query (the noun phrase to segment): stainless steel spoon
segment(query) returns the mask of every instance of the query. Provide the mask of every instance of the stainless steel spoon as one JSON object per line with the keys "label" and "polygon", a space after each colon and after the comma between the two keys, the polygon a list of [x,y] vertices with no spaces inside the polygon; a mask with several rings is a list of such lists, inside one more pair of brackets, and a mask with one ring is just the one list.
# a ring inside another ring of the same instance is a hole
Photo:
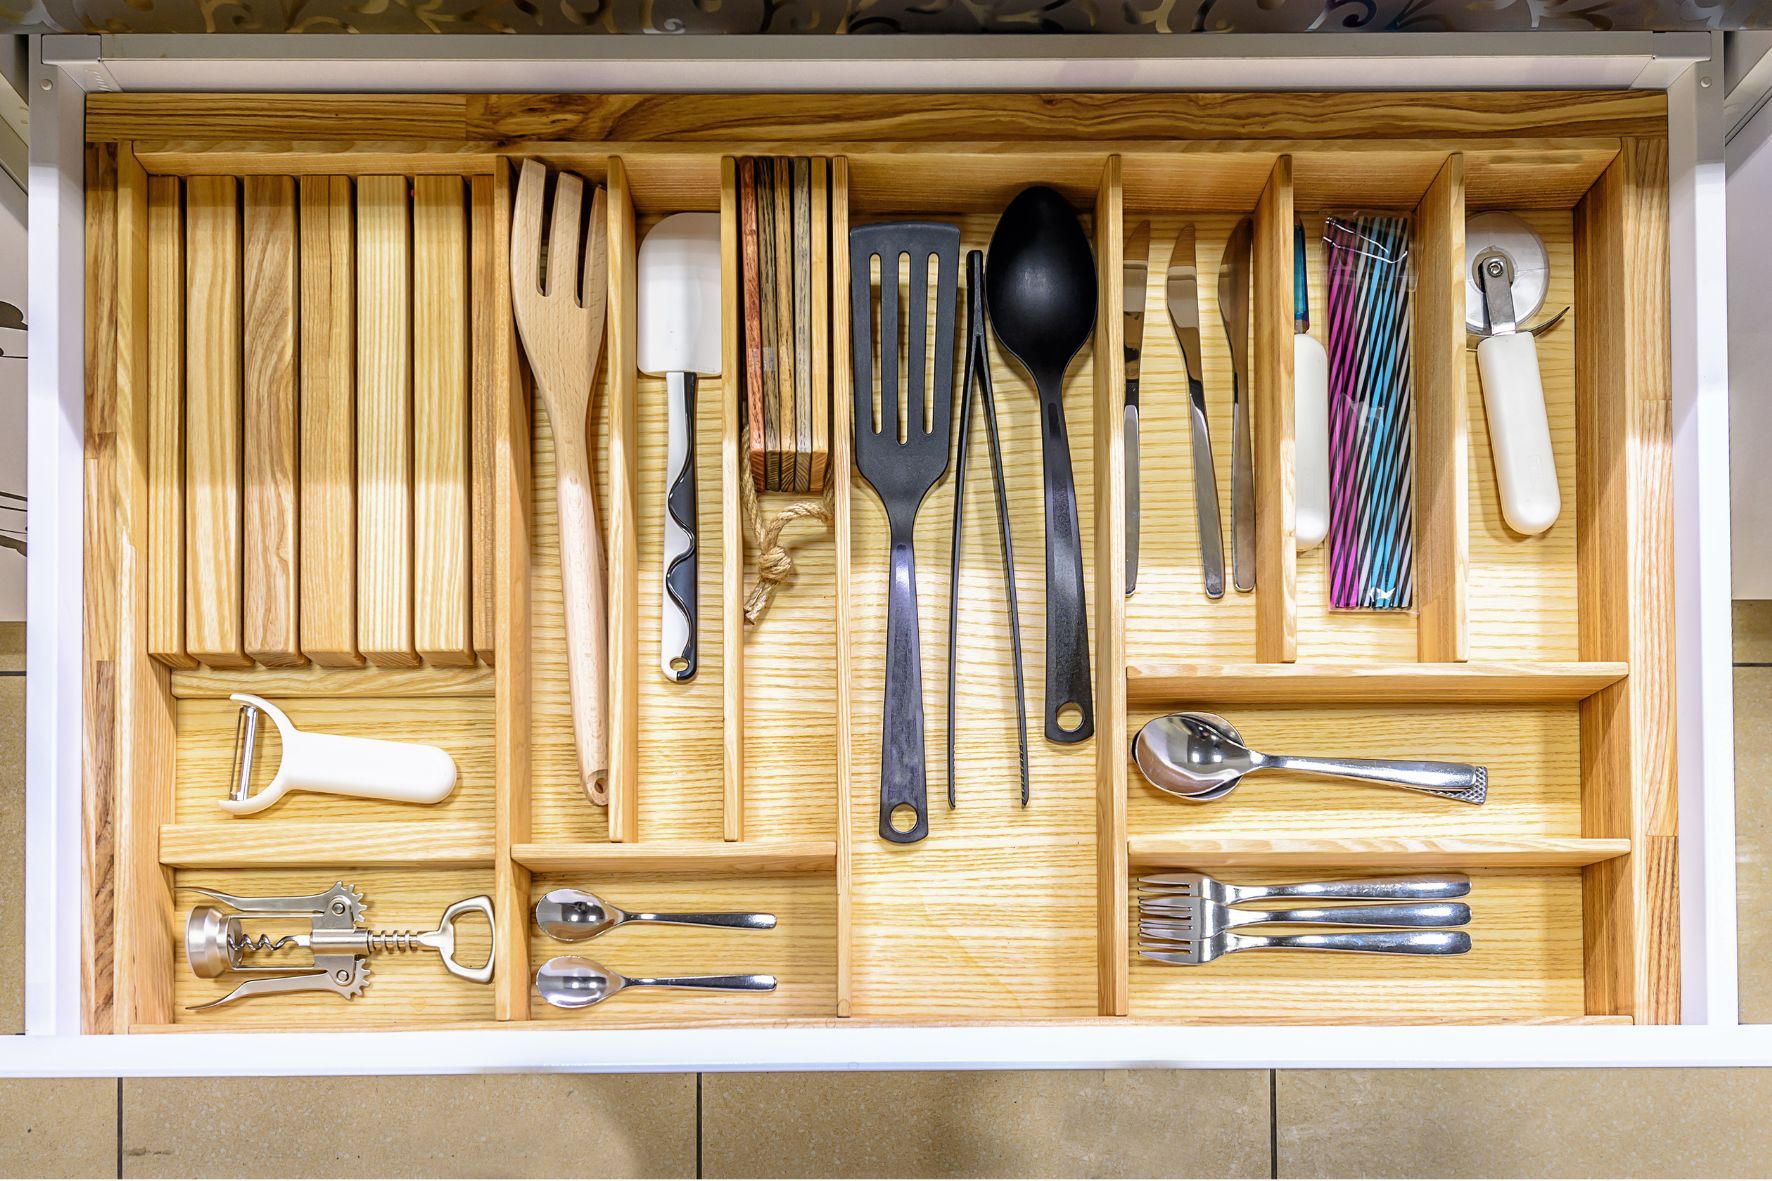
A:
{"label": "stainless steel spoon", "polygon": [[590,893],[570,888],[561,888],[549,892],[536,903],[534,916],[537,927],[546,935],[563,942],[585,941],[627,923],[652,923],[709,927],[753,929],[771,929],[777,924],[774,915],[761,913],[672,913],[628,912]]}
{"label": "stainless steel spoon", "polygon": [[1142,774],[1156,787],[1191,803],[1211,802],[1228,794],[1247,774],[1262,770],[1284,769],[1382,783],[1465,803],[1480,804],[1486,799],[1487,768],[1465,764],[1429,761],[1328,758],[1269,755],[1248,748],[1235,728],[1218,715],[1198,712],[1180,712],[1156,718],[1142,727],[1133,742],[1132,755]]}
{"label": "stainless steel spoon", "polygon": [[709,990],[767,992],[776,989],[776,979],[769,975],[731,975],[683,977],[631,978],[579,956],[561,956],[549,959],[541,965],[536,974],[535,987],[545,1001],[558,1008],[577,1009],[595,1005],[630,987],[662,987]]}

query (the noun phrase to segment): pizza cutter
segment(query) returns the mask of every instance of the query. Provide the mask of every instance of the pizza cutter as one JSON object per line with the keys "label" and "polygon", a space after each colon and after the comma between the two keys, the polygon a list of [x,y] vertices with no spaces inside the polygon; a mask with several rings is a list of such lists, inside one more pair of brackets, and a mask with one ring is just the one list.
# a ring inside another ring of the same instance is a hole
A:
{"label": "pizza cutter", "polygon": [[1466,329],[1480,338],[1476,351],[1503,516],[1510,529],[1530,537],[1551,528],[1560,513],[1560,497],[1536,346],[1534,330],[1519,327],[1541,309],[1548,289],[1549,257],[1543,241],[1522,219],[1507,213],[1482,213],[1466,220]]}

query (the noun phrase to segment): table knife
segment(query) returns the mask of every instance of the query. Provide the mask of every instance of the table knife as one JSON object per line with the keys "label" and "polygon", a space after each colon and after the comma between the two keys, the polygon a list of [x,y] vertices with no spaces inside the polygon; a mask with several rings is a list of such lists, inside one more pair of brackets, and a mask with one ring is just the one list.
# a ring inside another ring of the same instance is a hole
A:
{"label": "table knife", "polygon": [[1248,217],[1239,221],[1227,242],[1219,270],[1218,300],[1233,363],[1232,478],[1232,523],[1233,579],[1236,590],[1246,592],[1255,589],[1255,512],[1249,402],[1248,325],[1249,321],[1252,223]]}
{"label": "table knife", "polygon": [[1130,597],[1136,588],[1139,559],[1140,518],[1139,381],[1144,314],[1146,305],[1150,231],[1149,222],[1140,222],[1126,243],[1123,264],[1124,294],[1124,367],[1125,389],[1123,434],[1125,449],[1126,507],[1126,557],[1125,594]]}
{"label": "table knife", "polygon": [[1224,559],[1216,477],[1210,440],[1202,373],[1197,265],[1195,255],[1195,229],[1191,223],[1182,226],[1176,238],[1166,276],[1167,307],[1182,355],[1188,381],[1191,410],[1191,444],[1196,514],[1205,590],[1210,599],[1221,598],[1224,588]]}

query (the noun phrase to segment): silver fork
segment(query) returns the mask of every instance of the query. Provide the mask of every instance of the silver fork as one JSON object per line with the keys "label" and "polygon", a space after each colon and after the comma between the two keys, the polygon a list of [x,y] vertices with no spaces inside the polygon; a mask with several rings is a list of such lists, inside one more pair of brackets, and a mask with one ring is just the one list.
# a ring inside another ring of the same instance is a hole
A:
{"label": "silver fork", "polygon": [[1389,904],[1267,910],[1237,910],[1205,900],[1194,900],[1165,909],[1141,909],[1140,934],[1176,938],[1208,937],[1222,931],[1260,925],[1289,924],[1376,928],[1443,928],[1465,926],[1471,919],[1470,907],[1462,903]]}
{"label": "silver fork", "polygon": [[1265,899],[1298,898],[1356,901],[1426,902],[1450,900],[1470,894],[1470,879],[1463,874],[1443,874],[1426,877],[1378,877],[1276,885],[1239,886],[1223,882],[1203,873],[1188,871],[1141,876],[1139,880],[1141,908],[1169,907],[1198,898],[1227,906]]}
{"label": "silver fork", "polygon": [[1260,936],[1221,932],[1207,938],[1167,940],[1140,940],[1139,951],[1142,957],[1166,964],[1196,966],[1235,952],[1268,949],[1288,949],[1396,955],[1438,956],[1463,955],[1471,950],[1470,934],[1460,931],[1374,931],[1345,933]]}

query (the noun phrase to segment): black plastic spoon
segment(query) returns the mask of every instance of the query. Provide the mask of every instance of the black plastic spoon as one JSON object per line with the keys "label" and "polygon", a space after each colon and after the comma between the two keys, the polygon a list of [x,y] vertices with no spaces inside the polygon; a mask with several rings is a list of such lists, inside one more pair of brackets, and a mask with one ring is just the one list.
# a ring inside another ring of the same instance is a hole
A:
{"label": "black plastic spoon", "polygon": [[[1000,344],[1023,365],[1035,383],[1040,400],[1043,447],[1046,558],[1047,666],[1044,711],[1046,738],[1057,743],[1079,743],[1093,734],[1093,706],[1079,518],[1062,401],[1064,377],[1071,362],[1089,338],[1096,315],[1097,275],[1091,246],[1074,211],[1062,196],[1047,186],[1033,186],[1021,192],[1001,215],[989,245],[985,283],[989,316]],[[1068,708],[1080,714],[1074,726],[1065,726],[1060,719]]]}

